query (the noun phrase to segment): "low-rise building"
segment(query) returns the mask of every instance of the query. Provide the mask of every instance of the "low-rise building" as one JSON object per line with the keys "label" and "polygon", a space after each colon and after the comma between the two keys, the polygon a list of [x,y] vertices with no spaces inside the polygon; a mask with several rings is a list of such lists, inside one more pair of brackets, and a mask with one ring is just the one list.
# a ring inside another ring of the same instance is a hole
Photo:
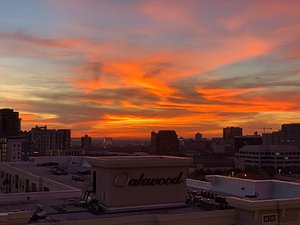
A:
{"label": "low-rise building", "polygon": [[235,164],[236,168],[243,169],[247,167],[257,168],[262,169],[264,168],[283,169],[295,167],[300,167],[300,149],[294,146],[280,145],[246,145],[239,150],[239,151],[235,156]]}
{"label": "low-rise building", "polygon": [[11,137],[7,139],[7,161],[10,162],[15,162],[28,161],[29,159],[29,157],[31,157],[33,153],[33,143],[29,141],[27,137],[19,136],[15,137]]}

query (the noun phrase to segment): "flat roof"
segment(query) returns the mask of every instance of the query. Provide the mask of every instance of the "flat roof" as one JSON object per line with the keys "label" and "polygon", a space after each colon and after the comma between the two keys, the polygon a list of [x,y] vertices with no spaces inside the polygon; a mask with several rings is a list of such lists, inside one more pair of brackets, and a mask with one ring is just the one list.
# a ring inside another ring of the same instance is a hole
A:
{"label": "flat roof", "polygon": [[[288,198],[293,199],[300,199],[300,183],[275,180],[257,180],[245,179],[216,175],[208,175],[207,178],[210,182],[205,182],[189,179],[187,185],[193,188],[207,190],[221,194],[224,196],[236,196],[242,199],[246,197],[233,193],[236,188],[239,192],[242,187],[246,187],[245,191],[249,190],[248,193],[255,194],[253,190],[257,188],[265,187],[266,195],[262,198],[267,199],[284,199]],[[38,176],[44,177],[75,188],[82,190],[86,187],[86,183],[91,181],[91,176],[89,173],[90,168],[86,168],[79,164],[71,164],[65,165],[68,171],[68,175],[56,175],[51,172],[51,166],[38,166],[34,162],[30,163],[12,163],[14,167],[15,167]],[[136,157],[128,157],[131,158],[128,162],[126,157],[112,157],[117,158],[115,162],[119,162],[123,160],[128,163],[132,161],[133,158],[138,158]],[[109,161],[110,157],[97,157],[96,159],[102,158],[104,161]],[[161,159],[178,158],[180,157],[162,157]],[[142,158],[143,163],[148,157],[137,157]],[[64,167],[64,164],[59,165]],[[145,165],[149,167],[149,164]]]}
{"label": "flat roof", "polygon": [[300,183],[283,181],[279,180],[260,180],[244,179],[240,178],[223,176],[219,175],[207,175],[206,178],[209,182],[198,181],[194,180],[188,180],[188,184],[192,188],[210,191],[222,195],[226,197],[236,197],[237,199],[244,200],[251,199],[251,201],[262,201],[269,200],[267,201],[290,200],[300,200]]}
{"label": "flat roof", "polygon": [[[64,184],[81,190],[84,188],[87,182],[91,182],[90,168],[84,166],[85,162],[80,160],[76,161],[70,161],[66,159],[60,161],[55,158],[50,156],[48,160],[44,159],[43,163],[31,162],[21,163],[23,162],[7,163],[10,165],[38,176],[44,177]],[[130,168],[153,167],[167,167],[174,166],[185,167],[189,166],[192,162],[191,158],[176,157],[170,156],[113,156],[109,157],[85,157],[89,163],[98,166],[102,167],[121,168]],[[51,171],[54,166],[38,166],[44,163],[46,164],[50,162],[53,163],[57,162],[59,168],[64,168],[69,172],[64,175],[57,175],[51,172]]]}
{"label": "flat roof", "polygon": [[53,166],[39,166],[35,163],[33,162],[31,163],[13,163],[12,167],[13,166],[20,169],[38,176],[47,178],[64,184],[81,190],[85,187],[86,183],[91,181],[91,176],[89,173],[90,168],[83,167],[82,165],[78,164],[67,164],[63,163],[58,166],[59,167],[66,168],[68,172],[68,174],[62,175],[55,175],[55,174],[51,172]]}

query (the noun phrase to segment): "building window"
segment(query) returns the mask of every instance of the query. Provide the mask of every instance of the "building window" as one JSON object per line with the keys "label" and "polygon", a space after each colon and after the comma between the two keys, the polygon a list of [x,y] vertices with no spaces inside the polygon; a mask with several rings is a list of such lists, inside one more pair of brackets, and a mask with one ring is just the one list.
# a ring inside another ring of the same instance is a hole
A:
{"label": "building window", "polygon": [[268,215],[263,215],[262,218],[262,224],[273,225],[273,224],[277,224],[277,215],[275,214],[266,214]]}

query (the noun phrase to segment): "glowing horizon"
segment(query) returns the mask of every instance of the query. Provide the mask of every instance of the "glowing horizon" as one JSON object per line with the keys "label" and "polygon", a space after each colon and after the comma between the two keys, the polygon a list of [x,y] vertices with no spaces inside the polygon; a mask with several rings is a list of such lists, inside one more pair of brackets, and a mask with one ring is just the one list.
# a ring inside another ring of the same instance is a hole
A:
{"label": "glowing horizon", "polygon": [[28,0],[24,2],[12,0],[3,2],[0,8],[0,108],[12,108],[20,113],[22,120],[22,129],[29,130],[36,125],[46,125],[50,128],[72,128],[72,137],[79,137],[87,134],[93,137],[149,137],[152,130],[171,129],[175,130],[179,136],[192,137],[196,132],[200,132],[206,137],[221,136],[223,126],[241,126],[247,134],[257,131],[261,133],[264,126],[279,130],[282,123],[300,123],[300,2],[295,0],[279,1],[198,1],[194,0],[182,1],[150,1],[138,0],[134,1],[58,0]]}

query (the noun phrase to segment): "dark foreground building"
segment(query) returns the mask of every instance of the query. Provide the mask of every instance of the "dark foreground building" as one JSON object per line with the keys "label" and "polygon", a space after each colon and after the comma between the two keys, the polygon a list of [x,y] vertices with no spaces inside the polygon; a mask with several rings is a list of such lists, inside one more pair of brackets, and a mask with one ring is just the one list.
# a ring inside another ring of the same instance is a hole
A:
{"label": "dark foreground building", "polygon": [[158,133],[154,132],[155,131],[151,132],[151,143],[152,153],[160,155],[182,155],[182,153],[179,148],[179,142],[178,137],[175,131],[173,130],[160,130]]}
{"label": "dark foreground building", "polygon": [[262,136],[256,135],[248,135],[246,136],[235,137],[234,140],[234,148],[235,152],[238,152],[243,146],[248,145],[262,145]]}
{"label": "dark foreground building", "polygon": [[19,112],[14,112],[13,109],[0,109],[0,137],[5,137],[16,136],[20,133],[21,125],[21,120],[19,117]]}

